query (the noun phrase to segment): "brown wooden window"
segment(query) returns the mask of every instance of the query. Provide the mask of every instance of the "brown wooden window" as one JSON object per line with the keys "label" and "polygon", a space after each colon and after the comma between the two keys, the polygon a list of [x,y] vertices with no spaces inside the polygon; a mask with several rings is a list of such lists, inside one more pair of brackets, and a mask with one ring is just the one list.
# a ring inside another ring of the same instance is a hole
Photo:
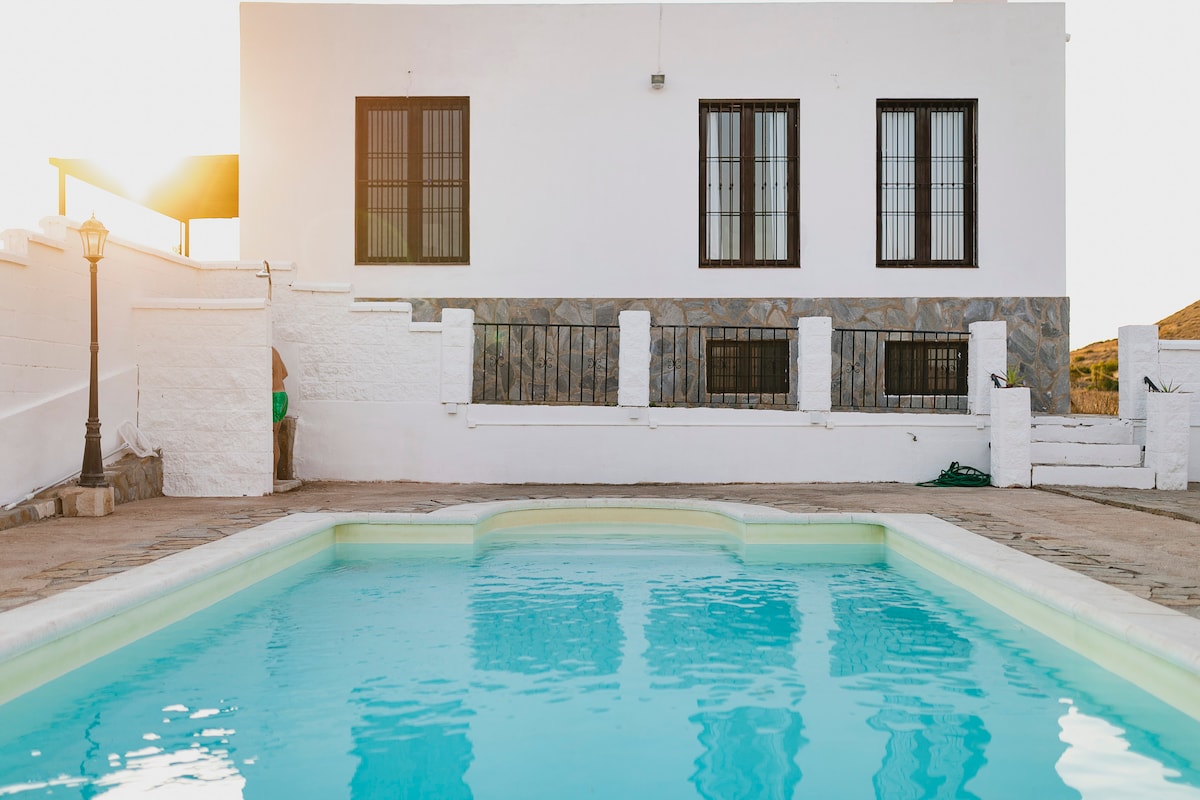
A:
{"label": "brown wooden window", "polygon": [[742,266],[799,266],[798,123],[799,101],[768,101],[726,100],[700,102],[700,264],[709,267]]}
{"label": "brown wooden window", "polygon": [[787,393],[789,389],[789,343],[787,339],[742,341],[730,340],[706,340],[706,389],[709,394],[734,393],[769,394],[774,393]]}
{"label": "brown wooden window", "polygon": [[878,100],[877,111],[877,265],[881,267],[934,266],[976,266],[976,193],[975,172],[976,150],[976,100]]}
{"label": "brown wooden window", "polygon": [[358,97],[356,103],[355,257],[358,264],[397,263],[469,263],[469,97]]}
{"label": "brown wooden window", "polygon": [[921,341],[887,341],[885,345],[884,355],[885,369],[885,395],[927,395],[940,396],[965,395],[967,388],[967,342]]}

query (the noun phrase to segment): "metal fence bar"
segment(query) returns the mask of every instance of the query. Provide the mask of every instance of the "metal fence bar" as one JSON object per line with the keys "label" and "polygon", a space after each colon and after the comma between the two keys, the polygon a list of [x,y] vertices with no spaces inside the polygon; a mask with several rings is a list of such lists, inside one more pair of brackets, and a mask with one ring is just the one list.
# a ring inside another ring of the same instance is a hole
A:
{"label": "metal fence bar", "polygon": [[653,405],[670,406],[758,408],[796,408],[795,376],[796,346],[796,328],[752,327],[708,325],[651,325],[651,375],[657,379],[652,382],[650,400]]}
{"label": "metal fence bar", "polygon": [[833,371],[832,378],[832,408],[839,410],[888,410],[967,411],[968,334],[963,332],[851,329],[834,328],[832,342]]}
{"label": "metal fence bar", "polygon": [[617,405],[616,370],[609,370],[619,356],[619,326],[516,323],[475,323],[476,355],[474,374],[473,402],[488,403],[579,405]]}

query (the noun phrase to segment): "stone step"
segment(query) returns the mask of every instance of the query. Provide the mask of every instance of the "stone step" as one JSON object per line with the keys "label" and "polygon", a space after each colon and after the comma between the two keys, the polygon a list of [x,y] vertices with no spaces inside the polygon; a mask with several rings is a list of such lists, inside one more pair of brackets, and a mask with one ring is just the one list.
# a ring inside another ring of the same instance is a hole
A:
{"label": "stone step", "polygon": [[1036,465],[1055,465],[1129,467],[1142,467],[1142,446],[1134,444],[1085,443],[1073,442],[1039,441],[1031,443],[1030,451],[1032,463]]}
{"label": "stone step", "polygon": [[1036,416],[1032,418],[1031,440],[1035,442],[1063,442],[1121,444],[1135,444],[1135,429],[1132,421],[1097,416],[1063,417],[1059,416]]}
{"label": "stone step", "polygon": [[1154,470],[1142,467],[1069,466],[1047,465],[1035,465],[1032,470],[1032,485],[1053,485],[1151,489],[1155,488],[1155,475]]}

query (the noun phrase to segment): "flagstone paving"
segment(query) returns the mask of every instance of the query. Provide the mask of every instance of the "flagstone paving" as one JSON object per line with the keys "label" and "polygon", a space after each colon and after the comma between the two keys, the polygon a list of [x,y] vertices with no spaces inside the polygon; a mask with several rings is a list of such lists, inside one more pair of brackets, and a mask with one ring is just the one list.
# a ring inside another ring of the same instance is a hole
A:
{"label": "flagstone paving", "polygon": [[315,482],[288,493],[256,498],[155,498],[119,505],[111,516],[100,518],[53,518],[0,531],[0,610],[12,608],[296,512],[345,511],[429,512],[450,505],[508,499],[606,497],[692,498],[760,504],[800,513],[853,511],[891,513],[929,513],[1003,544],[1200,618],[1200,484],[1192,484],[1186,492],[1151,492],[1117,489],[1074,489],[924,488],[901,484],[553,485],[489,485]]}

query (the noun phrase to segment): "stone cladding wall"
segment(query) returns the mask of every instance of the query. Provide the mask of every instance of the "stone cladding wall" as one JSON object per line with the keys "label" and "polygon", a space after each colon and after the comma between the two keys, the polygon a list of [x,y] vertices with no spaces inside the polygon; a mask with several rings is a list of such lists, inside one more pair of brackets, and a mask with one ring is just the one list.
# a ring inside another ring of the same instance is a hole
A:
{"label": "stone cladding wall", "polygon": [[969,323],[981,321],[1005,321],[1008,333],[1008,362],[1029,384],[1034,412],[1061,413],[1069,412],[1069,299],[1065,297],[1018,297],[948,298],[661,298],[638,299],[590,298],[411,298],[414,320],[427,321],[437,320],[443,308],[468,308],[474,310],[476,322],[515,322],[616,325],[621,310],[649,310],[654,325],[708,325],[793,327],[801,317],[828,316],[836,328],[846,328],[967,332]]}

